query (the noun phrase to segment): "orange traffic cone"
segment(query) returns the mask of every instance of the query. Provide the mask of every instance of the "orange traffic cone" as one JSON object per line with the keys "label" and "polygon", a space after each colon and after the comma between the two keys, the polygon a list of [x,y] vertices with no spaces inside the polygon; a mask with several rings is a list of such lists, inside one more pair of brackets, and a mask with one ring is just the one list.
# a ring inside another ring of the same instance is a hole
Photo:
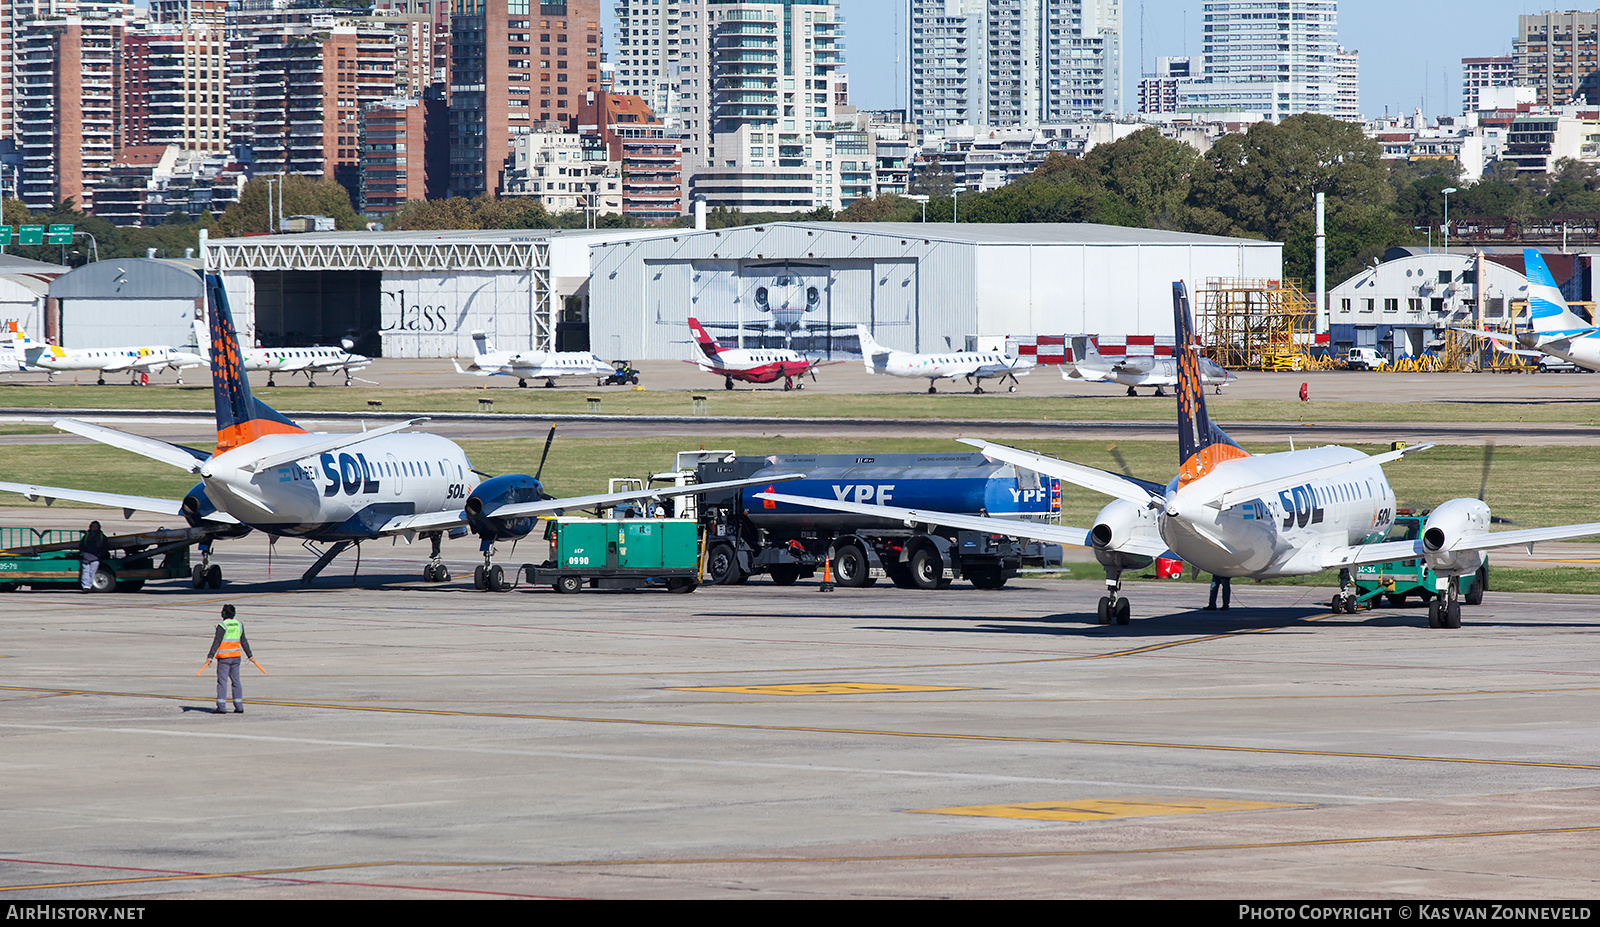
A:
{"label": "orange traffic cone", "polygon": [[834,584],[832,580],[831,569],[831,558],[826,556],[824,560],[823,579],[819,589],[820,592],[830,592],[834,591]]}

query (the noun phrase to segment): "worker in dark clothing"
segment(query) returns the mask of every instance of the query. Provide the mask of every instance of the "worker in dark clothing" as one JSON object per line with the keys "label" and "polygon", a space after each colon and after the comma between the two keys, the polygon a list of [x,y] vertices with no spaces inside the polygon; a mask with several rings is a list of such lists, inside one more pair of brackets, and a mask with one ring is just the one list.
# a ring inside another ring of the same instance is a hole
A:
{"label": "worker in dark clothing", "polygon": [[231,679],[234,713],[244,713],[240,671],[241,657],[254,658],[240,622],[235,618],[236,610],[232,604],[225,604],[221,610],[222,621],[217,626],[208,660],[216,658],[217,667],[216,713],[224,713],[227,687]]}
{"label": "worker in dark clothing", "polygon": [[1222,601],[1221,610],[1229,610],[1231,597],[1231,577],[1213,574],[1209,595],[1209,603],[1204,610],[1218,610],[1217,600],[1219,588],[1222,594]]}
{"label": "worker in dark clothing", "polygon": [[80,542],[78,549],[80,560],[80,584],[83,591],[90,591],[93,586],[93,580],[102,561],[109,558],[110,551],[106,537],[102,532],[100,523],[96,520],[92,522]]}

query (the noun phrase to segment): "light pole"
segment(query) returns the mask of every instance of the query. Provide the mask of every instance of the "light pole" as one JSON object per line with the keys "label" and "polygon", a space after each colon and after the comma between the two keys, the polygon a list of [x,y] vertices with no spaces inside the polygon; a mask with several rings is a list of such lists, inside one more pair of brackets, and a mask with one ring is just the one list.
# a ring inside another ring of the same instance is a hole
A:
{"label": "light pole", "polygon": [[952,189],[952,223],[958,223],[958,200],[960,192],[965,192],[967,188],[964,186],[954,186]]}
{"label": "light pole", "polygon": [[1457,188],[1452,187],[1448,187],[1441,190],[1444,198],[1444,218],[1443,241],[1444,251],[1448,256],[1449,227],[1448,218],[1448,198],[1450,194],[1457,192]]}

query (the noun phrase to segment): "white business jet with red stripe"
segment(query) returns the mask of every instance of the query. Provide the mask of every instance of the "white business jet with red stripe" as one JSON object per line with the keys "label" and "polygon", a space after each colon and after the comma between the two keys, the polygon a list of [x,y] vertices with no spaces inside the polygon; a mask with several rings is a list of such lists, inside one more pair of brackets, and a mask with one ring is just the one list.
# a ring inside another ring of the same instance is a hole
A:
{"label": "white business jet with red stripe", "polygon": [[[209,334],[216,421],[216,450],[208,452],[71,419],[55,420],[55,427],[197,474],[200,481],[180,500],[0,481],[0,489],[34,499],[61,499],[185,518],[207,540],[240,536],[253,530],[328,545],[301,579],[307,583],[349,546],[382,537],[429,538],[433,550],[422,579],[431,582],[447,582],[451,575],[439,556],[442,536],[478,535],[484,562],[475,571],[475,587],[502,591],[509,586],[503,569],[493,562],[494,544],[527,537],[539,517],[612,504],[766,484],[771,478],[563,498],[546,495],[538,473],[488,477],[473,469],[461,447],[444,437],[405,431],[426,420],[419,418],[360,433],[311,433],[252,396],[220,277],[212,275],[205,282],[211,303]],[[193,577],[194,586],[220,587],[221,569],[211,563],[208,543]]]}
{"label": "white business jet with red stripe", "polygon": [[1384,541],[1395,515],[1395,496],[1380,466],[1433,446],[1421,445],[1370,456],[1351,448],[1332,446],[1251,456],[1209,420],[1193,340],[1187,296],[1182,282],[1174,283],[1175,342],[1182,347],[1178,355],[1179,470],[1165,486],[982,441],[966,441],[992,460],[1007,462],[1114,497],[1088,529],[762,493],[757,497],[823,509],[898,518],[910,526],[939,525],[1090,547],[1106,570],[1107,594],[1099,600],[1099,623],[1129,623],[1130,603],[1120,595],[1122,572],[1147,566],[1153,558],[1168,553],[1214,575],[1258,579],[1306,575],[1338,568],[1342,587],[1331,603],[1336,611],[1354,612],[1356,599],[1350,569],[1361,564],[1418,558],[1439,576],[1440,592],[1429,604],[1429,627],[1460,627],[1459,579],[1482,568],[1485,550],[1600,535],[1600,522],[1492,533],[1489,507],[1477,498],[1454,498],[1433,509],[1416,540]]}

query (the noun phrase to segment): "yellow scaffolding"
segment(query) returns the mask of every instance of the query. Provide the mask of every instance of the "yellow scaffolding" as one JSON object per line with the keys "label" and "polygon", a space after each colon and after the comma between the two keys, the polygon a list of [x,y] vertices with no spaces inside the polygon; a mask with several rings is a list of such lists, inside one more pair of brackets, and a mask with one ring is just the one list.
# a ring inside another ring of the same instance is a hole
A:
{"label": "yellow scaffolding", "polygon": [[1214,359],[1224,367],[1260,370],[1295,370],[1324,369],[1332,366],[1331,358],[1315,353],[1316,308],[1314,300],[1307,296],[1296,279],[1208,278],[1200,293],[1200,312],[1196,322],[1198,335]]}

